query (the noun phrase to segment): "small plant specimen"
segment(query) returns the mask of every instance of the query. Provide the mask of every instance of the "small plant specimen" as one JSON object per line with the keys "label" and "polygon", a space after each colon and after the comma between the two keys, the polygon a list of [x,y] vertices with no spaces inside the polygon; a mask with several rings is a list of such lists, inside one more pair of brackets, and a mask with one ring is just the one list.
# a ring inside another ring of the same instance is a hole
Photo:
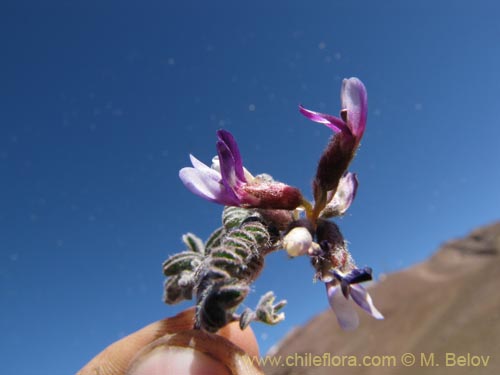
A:
{"label": "small plant specimen", "polygon": [[372,279],[372,271],[369,267],[357,268],[338,226],[329,219],[344,215],[355,198],[358,185],[356,174],[349,172],[348,167],[358,148],[365,129],[367,118],[367,94],[363,83],[357,78],[343,79],[341,91],[341,105],[340,118],[299,107],[301,113],[313,121],[326,125],[334,133],[320,158],[312,187],[314,202],[309,202],[297,188],[275,181],[268,173],[254,176],[244,167],[236,141],[227,130],[217,131],[216,155],[210,167],[190,155],[192,166],[181,169],[179,175],[185,186],[193,193],[205,199],[225,206],[222,216],[222,225],[204,242],[192,233],[184,234],[183,239],[187,249],[168,258],[162,266],[165,277],[164,300],[168,305],[195,298],[196,303],[195,328],[215,332],[230,322],[238,321],[242,329],[253,321],[275,324],[284,319],[285,299],[277,302],[273,292],[264,293],[254,310],[248,308],[238,314],[237,309],[250,291],[250,286],[262,271],[266,254],[281,249],[285,249],[290,257],[308,256],[314,269],[314,279],[324,283],[329,302],[341,327],[345,329],[355,329],[359,323],[354,303],[377,319],[383,319],[382,315],[375,307],[370,296],[361,283]]}

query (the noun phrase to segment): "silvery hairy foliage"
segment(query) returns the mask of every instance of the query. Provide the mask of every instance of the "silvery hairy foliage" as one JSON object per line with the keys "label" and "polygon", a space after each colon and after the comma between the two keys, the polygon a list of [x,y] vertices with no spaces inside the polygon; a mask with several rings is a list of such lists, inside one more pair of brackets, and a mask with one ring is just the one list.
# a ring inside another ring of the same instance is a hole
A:
{"label": "silvery hairy foliage", "polygon": [[187,249],[170,257],[163,265],[163,272],[168,278],[165,283],[164,300],[167,304],[174,304],[185,300],[196,299],[196,314],[195,328],[200,328],[213,333],[232,321],[238,320],[243,329],[252,321],[259,321],[269,324],[275,324],[284,319],[284,314],[278,312],[287,302],[283,300],[277,303],[273,292],[265,293],[254,310],[246,309],[241,315],[234,312],[250,291],[250,285],[258,276],[263,268],[265,255],[279,248],[279,238],[272,226],[258,211],[235,207],[225,207],[222,217],[222,225],[204,242],[190,232],[182,237]]}

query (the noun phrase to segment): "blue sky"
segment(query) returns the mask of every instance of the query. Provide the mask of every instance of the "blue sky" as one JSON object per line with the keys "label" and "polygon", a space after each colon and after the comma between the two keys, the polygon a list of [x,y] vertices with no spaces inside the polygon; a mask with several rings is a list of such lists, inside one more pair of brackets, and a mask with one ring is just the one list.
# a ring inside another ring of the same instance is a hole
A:
{"label": "blue sky", "polygon": [[[178,170],[189,164],[189,152],[208,163],[215,152],[215,131],[221,127],[231,131],[239,142],[245,165],[254,173],[267,172],[279,180],[299,187],[308,197],[317,162],[331,131],[300,116],[297,107],[300,102],[310,109],[338,114],[340,81],[345,77],[358,76],[366,85],[369,97],[368,126],[352,170],[358,173],[360,184],[356,200],[347,215],[338,222],[359,265],[371,265],[377,275],[405,268],[428,257],[444,241],[499,218],[499,147],[500,27],[497,20],[500,8],[494,1],[311,1],[223,1],[211,2],[147,1],[135,6],[133,2],[5,1],[0,12],[1,66],[0,155],[0,348],[2,353],[1,374],[72,374],[94,355],[117,338],[189,306],[189,302],[173,307],[162,304],[162,261],[182,248],[181,235],[189,230],[204,238],[219,225],[221,207],[189,194],[178,178]],[[266,269],[246,302],[251,307],[269,289],[288,301],[286,321],[276,328],[253,324],[264,353],[290,329],[328,308],[323,286],[312,282],[312,269],[306,259],[288,260],[282,251],[268,257]]]}

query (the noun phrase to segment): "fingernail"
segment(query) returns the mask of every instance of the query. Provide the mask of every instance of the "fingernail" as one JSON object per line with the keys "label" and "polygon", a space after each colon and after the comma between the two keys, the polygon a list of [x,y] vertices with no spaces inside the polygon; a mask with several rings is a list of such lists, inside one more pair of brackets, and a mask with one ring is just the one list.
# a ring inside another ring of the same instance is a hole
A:
{"label": "fingernail", "polygon": [[224,365],[216,361],[207,355],[195,350],[188,348],[162,345],[155,348],[136,359],[128,371],[126,375],[230,375],[230,373]]}

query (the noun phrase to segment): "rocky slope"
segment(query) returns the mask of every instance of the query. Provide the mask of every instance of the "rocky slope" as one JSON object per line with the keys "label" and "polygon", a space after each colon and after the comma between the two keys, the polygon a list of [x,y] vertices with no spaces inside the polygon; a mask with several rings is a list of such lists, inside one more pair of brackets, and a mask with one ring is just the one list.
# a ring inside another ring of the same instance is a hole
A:
{"label": "rocky slope", "polygon": [[[385,321],[377,321],[360,312],[360,326],[355,332],[344,332],[339,329],[332,312],[326,311],[294,331],[275,348],[274,356],[282,356],[282,365],[288,355],[294,357],[304,354],[303,361],[313,362],[312,355],[338,357],[325,360],[338,365],[344,355],[356,357],[344,357],[344,366],[304,366],[265,366],[265,372],[270,375],[287,374],[400,374],[404,375],[415,374],[500,374],[500,222],[475,231],[465,238],[446,243],[427,261],[400,272],[388,275],[371,289],[370,293],[385,316]],[[411,365],[411,355],[415,355],[415,364]],[[363,365],[364,356],[370,356],[366,361],[367,366]],[[403,364],[404,359],[408,361],[409,367]],[[403,359],[404,353],[412,353]],[[432,366],[432,354],[434,354],[434,366]],[[385,359],[379,356],[390,356]]]}

